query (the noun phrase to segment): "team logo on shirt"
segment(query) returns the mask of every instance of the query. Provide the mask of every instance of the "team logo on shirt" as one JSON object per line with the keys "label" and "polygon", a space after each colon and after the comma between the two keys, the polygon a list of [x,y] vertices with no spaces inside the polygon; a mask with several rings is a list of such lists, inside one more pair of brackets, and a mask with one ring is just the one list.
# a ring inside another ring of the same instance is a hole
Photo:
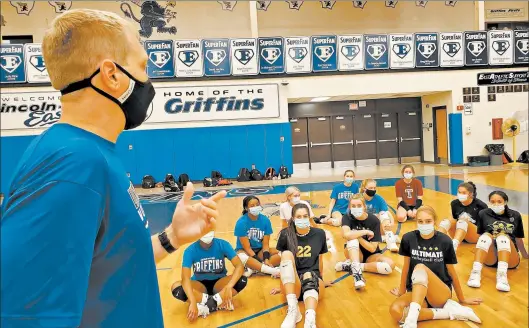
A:
{"label": "team logo on shirt", "polygon": [[206,258],[202,259],[198,262],[193,263],[193,269],[195,274],[199,274],[214,273],[219,274],[223,272],[224,270],[224,261],[222,260],[217,259],[213,257],[208,257],[210,258]]}
{"label": "team logo on shirt", "polygon": [[344,199],[349,200],[353,194],[353,193],[349,191],[346,191],[338,193],[338,197],[339,201],[340,199]]}
{"label": "team logo on shirt", "polygon": [[421,262],[443,262],[444,260],[444,256],[442,251],[440,251],[438,247],[422,247],[419,245],[417,249],[412,249],[411,252],[411,256],[412,258]]}
{"label": "team logo on shirt", "polygon": [[247,233],[249,240],[253,240],[259,242],[261,242],[264,237],[264,231],[261,230],[257,228],[250,228]]}
{"label": "team logo on shirt", "polygon": [[411,199],[413,194],[413,190],[412,188],[408,188],[404,190],[406,194],[407,198],[410,198]]}
{"label": "team logo on shirt", "polygon": [[145,216],[145,213],[142,207],[138,196],[135,191],[135,189],[131,181],[128,189],[129,190],[127,190],[130,197],[142,221],[145,225],[145,228],[148,228],[148,221]]}
{"label": "team logo on shirt", "polygon": [[[489,225],[492,231],[493,236],[496,236],[501,233],[512,234],[513,234],[514,230],[514,225],[510,223],[506,223],[501,221],[495,221],[494,223]],[[513,217],[511,222],[515,222]]]}

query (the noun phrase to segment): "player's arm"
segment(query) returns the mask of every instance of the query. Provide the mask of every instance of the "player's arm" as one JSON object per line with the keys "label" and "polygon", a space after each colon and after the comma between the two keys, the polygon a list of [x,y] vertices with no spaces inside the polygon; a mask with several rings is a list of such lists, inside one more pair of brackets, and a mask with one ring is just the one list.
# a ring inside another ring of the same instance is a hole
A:
{"label": "player's arm", "polygon": [[252,250],[250,242],[248,237],[238,237],[242,246],[244,250],[250,257],[254,257],[256,255],[254,251]]}
{"label": "player's arm", "polygon": [[350,226],[342,226],[342,228],[343,238],[346,240],[352,240],[357,239],[367,234],[368,233],[367,231],[369,230],[352,230],[348,227]]}
{"label": "player's arm", "polygon": [[182,270],[181,276],[182,284],[182,289],[183,287],[185,293],[188,298],[190,304],[196,304],[196,300],[193,291],[191,283],[191,268],[187,267],[183,267]]}
{"label": "player's arm", "polygon": [[406,257],[406,256],[402,258],[404,259],[402,269],[400,282],[399,289],[399,295],[402,295],[406,293],[406,282],[408,274],[410,263],[410,257]]}
{"label": "player's arm", "polygon": [[236,255],[230,259],[231,262],[234,267],[234,271],[233,272],[230,280],[227,285],[228,287],[233,288],[244,272],[244,266],[242,262],[239,257]]}
{"label": "player's arm", "polygon": [[319,256],[319,270],[321,277],[322,281],[324,281],[323,272],[324,272],[323,267],[323,256],[321,253]]}
{"label": "player's arm", "polygon": [[371,253],[375,252],[375,251],[377,248],[378,242],[370,242],[363,238],[359,238],[359,244],[364,248]]}
{"label": "player's arm", "polygon": [[266,235],[263,237],[262,246],[262,251],[265,252],[269,252],[269,245],[270,239],[270,235]]}
{"label": "player's arm", "polygon": [[453,281],[452,283],[458,299],[461,303],[465,298],[463,292],[457,273],[455,269],[455,265],[451,264],[446,264],[448,272]]}

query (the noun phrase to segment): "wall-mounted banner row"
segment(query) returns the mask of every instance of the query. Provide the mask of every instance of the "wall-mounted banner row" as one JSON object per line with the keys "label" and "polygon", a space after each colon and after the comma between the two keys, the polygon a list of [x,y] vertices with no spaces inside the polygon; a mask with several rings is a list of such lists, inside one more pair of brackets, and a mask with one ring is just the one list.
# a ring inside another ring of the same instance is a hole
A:
{"label": "wall-mounted banner row", "polygon": [[[330,35],[306,37],[271,37],[261,38],[145,41],[144,45],[149,57],[147,71],[149,78],[244,76],[256,75],[312,73],[339,71],[394,69],[406,69],[436,67],[450,67],[525,64],[529,64],[529,31],[492,30],[445,33],[383,34],[353,35]],[[39,44],[27,44],[23,45],[1,45],[1,83],[36,83],[49,81]]]}

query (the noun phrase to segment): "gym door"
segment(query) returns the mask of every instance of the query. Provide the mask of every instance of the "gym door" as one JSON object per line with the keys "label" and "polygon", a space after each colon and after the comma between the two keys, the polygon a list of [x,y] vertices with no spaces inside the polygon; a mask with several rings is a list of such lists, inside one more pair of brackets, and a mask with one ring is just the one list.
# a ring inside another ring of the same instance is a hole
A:
{"label": "gym door", "polygon": [[398,126],[397,113],[381,113],[378,118],[377,127],[378,155],[380,165],[390,165],[399,163]]}
{"label": "gym door", "polygon": [[310,167],[311,169],[318,168],[330,168],[332,159],[330,124],[328,117],[319,117],[317,118],[309,118],[308,121],[309,149]]}
{"label": "gym door", "polygon": [[290,122],[291,123],[292,139],[293,162],[296,169],[309,169],[310,167],[309,163],[308,140],[308,123],[306,118],[302,118],[298,119],[291,119]]}
{"label": "gym door", "polygon": [[354,151],[353,142],[354,138],[353,129],[353,121],[352,116],[337,116],[332,119],[332,129],[333,139],[332,137],[334,167],[350,167],[354,166]]}
{"label": "gym door", "polygon": [[448,164],[448,153],[447,130],[447,116],[446,105],[441,107],[434,107],[433,110],[435,114],[435,136],[437,153],[437,157],[435,160],[436,163]]}
{"label": "gym door", "polygon": [[401,160],[401,163],[421,163],[421,120],[419,112],[413,111],[400,113],[398,122],[399,140],[399,156]]}
{"label": "gym door", "polygon": [[372,166],[376,165],[377,153],[376,128],[375,118],[374,114],[358,114],[353,116],[355,148],[354,152],[357,166]]}

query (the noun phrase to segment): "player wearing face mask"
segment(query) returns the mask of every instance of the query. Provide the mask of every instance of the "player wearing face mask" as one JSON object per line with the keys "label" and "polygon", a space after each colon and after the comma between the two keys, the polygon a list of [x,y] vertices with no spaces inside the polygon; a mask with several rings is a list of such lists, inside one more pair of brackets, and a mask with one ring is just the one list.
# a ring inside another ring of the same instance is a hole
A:
{"label": "player wearing face mask", "polygon": [[[418,321],[435,320],[457,320],[481,322],[472,309],[461,304],[479,304],[483,301],[478,298],[468,298],[464,296],[455,268],[457,260],[451,239],[446,234],[436,231],[434,227],[437,217],[435,211],[430,206],[422,206],[417,212],[417,229],[406,233],[402,238],[399,253],[405,258],[402,269],[400,286],[390,292],[398,297],[390,307],[390,314],[396,321],[400,323],[402,328],[417,328]],[[452,300],[452,289],[456,293],[459,303]]]}
{"label": "player wearing face mask", "polygon": [[479,212],[488,207],[485,203],[477,198],[477,190],[475,185],[470,181],[459,184],[458,189],[457,198],[451,202],[452,218],[443,219],[439,224],[438,230],[450,236],[450,229],[455,226],[455,231],[453,241],[454,248],[457,252],[458,247],[463,240],[469,243],[475,244],[479,237],[476,224]]}
{"label": "player wearing face mask", "polygon": [[395,185],[396,196],[398,201],[397,216],[397,220],[400,222],[404,222],[407,220],[415,218],[417,210],[423,204],[423,189],[422,182],[414,177],[415,171],[412,165],[405,165],[402,170],[403,179],[398,180]]}
{"label": "player wearing face mask", "polygon": [[490,267],[497,267],[496,284],[496,288],[500,291],[509,292],[510,288],[507,277],[507,270],[515,268],[519,265],[520,259],[519,251],[526,260],[528,255],[523,242],[524,234],[523,223],[520,213],[507,207],[508,197],[503,191],[493,191],[489,196],[489,208],[482,210],[479,214],[477,222],[477,232],[480,236],[476,245],[475,261],[467,284],[471,287],[478,288],[481,286],[481,272],[484,264]]}
{"label": "player wearing face mask", "polygon": [[359,186],[354,183],[355,179],[355,175],[354,171],[350,170],[346,170],[344,174],[344,182],[336,185],[333,188],[330,196],[331,200],[329,206],[329,210],[328,214],[326,218],[322,218],[319,223],[332,225],[337,227],[341,226],[341,222],[342,216],[346,214],[348,209],[349,201],[350,197],[355,194],[359,193]]}
{"label": "player wearing face mask", "polygon": [[280,258],[277,249],[269,247],[270,237],[273,231],[269,218],[262,214],[262,207],[258,198],[254,196],[248,196],[243,199],[243,214],[236,223],[235,227],[234,234],[237,239],[235,248],[239,257],[247,269],[245,275],[249,277],[255,271],[261,272],[276,277],[279,275],[279,269],[274,267],[279,266]]}
{"label": "player wearing face mask", "polygon": [[379,244],[382,240],[381,236],[380,221],[375,215],[367,212],[364,198],[360,193],[352,196],[350,200],[349,211],[342,219],[342,230],[343,236],[346,242],[344,246],[345,262],[338,262],[335,267],[336,271],[350,271],[353,277],[355,289],[360,289],[365,287],[365,280],[361,272],[369,272],[387,275],[391,273],[395,266],[394,262],[388,257],[383,256]]}
{"label": "player wearing face mask", "polygon": [[[234,310],[232,298],[243,290],[247,284],[247,277],[242,276],[244,270],[244,266],[232,247],[227,241],[213,237],[215,232],[211,231],[205,235],[186,249],[183,256],[181,282],[175,282],[172,286],[172,293],[175,298],[184,302],[189,302],[188,320],[193,321],[199,316],[205,317],[218,309]],[[227,275],[225,258],[229,259],[234,267],[233,275]],[[190,275],[193,270],[193,276]]]}
{"label": "player wearing face mask", "polygon": [[280,205],[280,217],[282,225],[282,229],[288,227],[289,222],[292,216],[292,208],[297,204],[302,204],[306,205],[309,209],[309,213],[311,222],[311,226],[315,227],[316,225],[313,219],[314,218],[314,214],[309,203],[301,199],[301,193],[299,189],[294,186],[289,186],[285,191],[286,201]]}

